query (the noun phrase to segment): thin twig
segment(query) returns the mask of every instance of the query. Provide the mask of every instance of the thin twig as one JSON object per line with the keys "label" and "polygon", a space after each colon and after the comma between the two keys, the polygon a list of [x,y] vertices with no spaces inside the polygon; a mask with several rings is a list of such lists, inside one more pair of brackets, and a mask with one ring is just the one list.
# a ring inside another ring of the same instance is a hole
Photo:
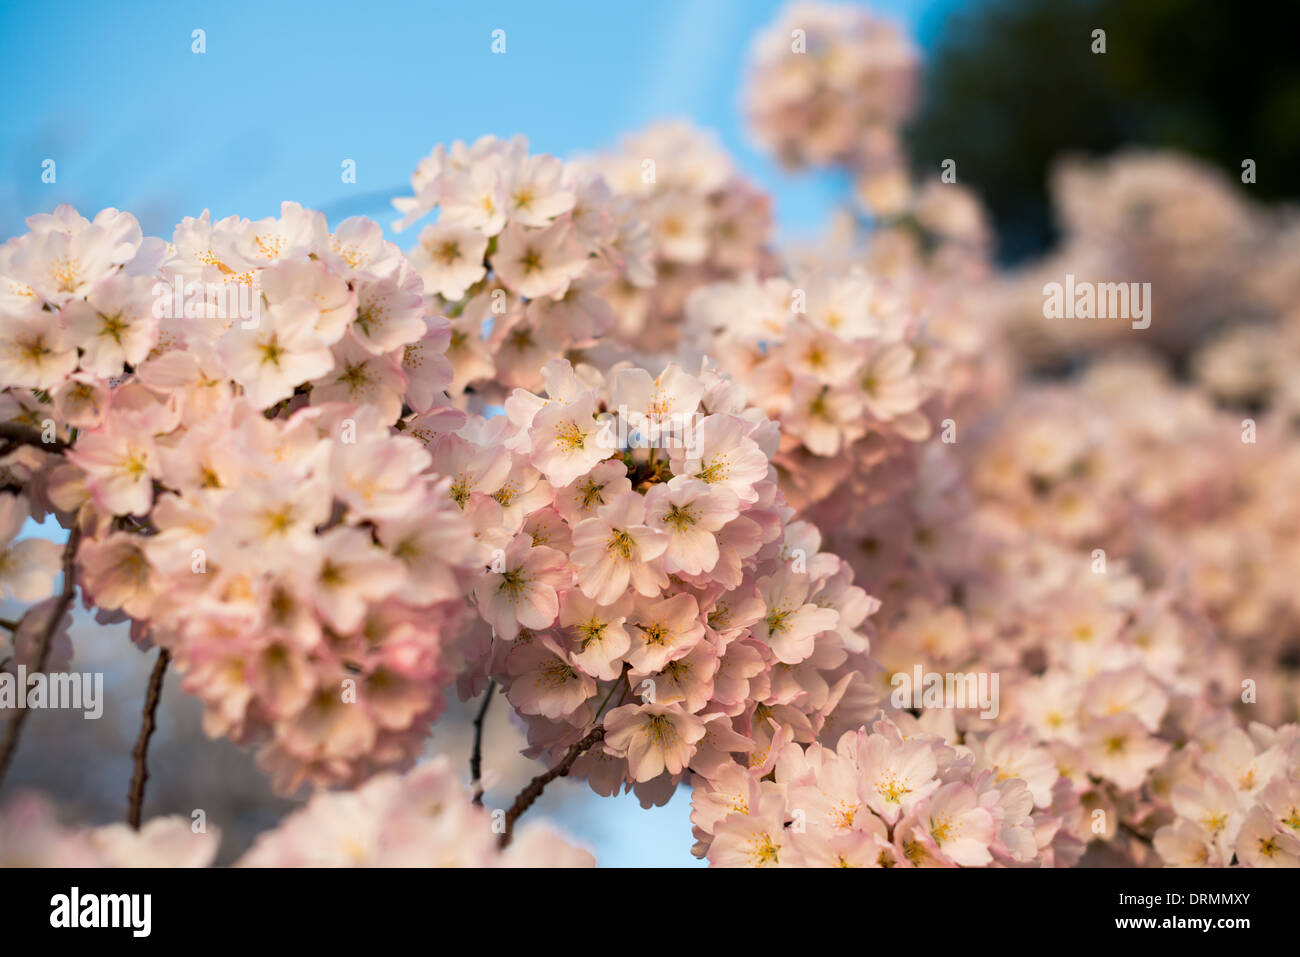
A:
{"label": "thin twig", "polygon": [[626,686],[625,676],[629,667],[625,662],[624,671],[614,682],[599,706],[594,719],[599,719],[603,713],[605,708],[613,694],[618,688],[620,684]]}
{"label": "thin twig", "polygon": [[[74,522],[63,551],[63,580],[60,598],[54,607],[38,642],[34,673],[43,673],[46,667],[53,638],[64,616],[72,604],[76,592],[75,557],[81,536],[80,527]],[[22,728],[29,711],[24,707],[19,709],[10,721],[6,737],[0,749],[0,787],[2,787],[5,776],[17,747]]]}
{"label": "thin twig", "polygon": [[170,659],[169,650],[161,648],[150,677],[142,715],[141,729],[133,753],[134,766],[129,797],[128,822],[133,829],[140,830],[145,784],[149,776],[146,762],[149,742],[156,728],[156,714],[161,695],[164,678]]}
{"label": "thin twig", "polygon": [[605,734],[603,726],[598,726],[571,747],[560,762],[548,771],[535,777],[519,794],[505,815],[505,829],[498,839],[498,846],[503,849],[509,845],[513,835],[514,823],[540,796],[545,787],[555,778],[566,776],[579,756],[603,739]]}
{"label": "thin twig", "polygon": [[485,717],[494,695],[496,687],[494,679],[490,679],[483,701],[473,722],[474,732],[473,748],[470,756],[471,785],[473,792],[472,804],[482,805],[484,792],[481,773],[482,763],[482,752],[483,726]]}
{"label": "thin twig", "polygon": [[70,448],[70,443],[57,437],[48,442],[44,440],[41,431],[32,427],[13,422],[0,423],[0,440],[13,445],[26,445],[35,447],[47,452],[58,452]]}
{"label": "thin twig", "polygon": [[613,706],[617,708],[622,705],[631,687],[627,679],[631,669],[631,665],[625,662],[619,677],[615,679],[615,683],[602,701],[593,720],[600,720],[605,712],[605,709],[613,695],[613,692],[621,687],[621,691],[618,702]]}

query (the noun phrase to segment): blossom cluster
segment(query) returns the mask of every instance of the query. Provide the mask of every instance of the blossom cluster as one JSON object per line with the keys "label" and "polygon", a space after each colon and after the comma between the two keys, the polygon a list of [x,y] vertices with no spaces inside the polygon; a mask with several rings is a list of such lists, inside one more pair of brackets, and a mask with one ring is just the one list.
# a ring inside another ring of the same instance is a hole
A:
{"label": "blossom cluster", "polygon": [[1122,317],[1043,321],[1044,284],[1064,281],[1067,272],[1077,281],[1098,282],[1140,281],[1151,284],[1151,326],[1143,331],[1143,345],[1178,356],[1224,327],[1247,328],[1279,311],[1289,311],[1295,250],[1285,244],[1289,222],[1243,197],[1223,172],[1180,154],[1131,149],[1100,160],[1063,160],[1053,170],[1049,185],[1053,209],[1062,233],[1059,245],[1042,258],[1007,274],[987,308],[1008,330],[1018,348],[1038,364],[1058,363],[1116,346],[1126,335],[1127,326]]}
{"label": "blossom cluster", "polygon": [[[882,827],[867,811],[880,815],[862,781],[878,766],[896,771],[900,757],[855,758],[854,773],[824,768],[826,751],[862,753],[850,737],[891,722],[903,731],[901,741],[925,740],[966,757],[964,810],[974,814],[982,771],[1030,789],[1023,826],[1036,837],[1023,856],[1006,855],[991,841],[988,818],[977,817],[982,851],[969,859],[1001,865],[1068,866],[1085,854],[1113,863],[1230,864],[1260,865],[1289,863],[1297,833],[1284,798],[1296,782],[1296,725],[1268,726],[1289,719],[1290,692],[1278,661],[1222,644],[1192,589],[1148,586],[1120,560],[1063,547],[991,509],[967,489],[965,512],[947,511],[948,541],[910,540],[883,586],[884,603],[873,617],[872,667],[861,672],[867,685],[850,687],[842,701],[861,695],[884,713],[857,730],[833,710],[803,759],[796,743],[786,757],[799,772],[786,775],[779,759],[771,780],[758,773],[696,783],[697,852],[720,864],[943,866],[966,863],[923,834],[930,808],[920,810],[921,832]],[[967,702],[899,700],[892,694],[898,675],[997,676],[1001,686],[992,715]],[[1188,793],[1213,775],[1232,784],[1220,789],[1229,823],[1191,814]],[[836,794],[828,821],[807,791],[792,797],[792,780]],[[1201,853],[1204,834],[1221,837],[1218,852]],[[930,784],[949,788],[954,778],[931,771]],[[1255,824],[1243,837],[1238,828],[1248,816]],[[936,449],[925,466],[937,468]]]}
{"label": "blossom cluster", "polygon": [[391,772],[380,773],[355,790],[318,793],[274,828],[260,835],[235,865],[243,867],[594,867],[592,854],[573,845],[545,825],[525,826],[504,851],[497,846],[501,824],[486,809],[472,803],[447,756],[440,756],[420,764],[403,777]]}
{"label": "blossom cluster", "polygon": [[[423,762],[405,776],[385,771],[354,790],[319,793],[272,829],[259,835],[251,848],[234,862],[236,867],[591,867],[594,858],[543,825],[525,827],[506,850],[498,849],[499,825],[486,809],[473,804],[446,757]],[[101,868],[164,867],[207,867],[215,860],[221,840],[221,830],[177,816],[153,818],[136,831],[123,823],[91,828],[61,826],[51,805],[30,792],[13,798],[0,813],[0,866]]]}
{"label": "blossom cluster", "polygon": [[[5,467],[24,495],[4,498],[10,525],[51,512],[82,535],[75,557],[77,580],[102,621],[130,619],[135,640],[169,649],[188,689],[204,700],[207,732],[258,745],[279,786],[355,782],[378,767],[410,763],[443,703],[440,688],[451,680],[442,635],[456,629],[463,607],[457,576],[475,562],[472,531],[449,502],[423,441],[450,410],[433,405],[450,380],[447,321],[425,314],[419,277],[373,222],[349,219],[329,233],[323,216],[286,202],[278,219],[185,219],[170,243],[143,239],[133,217],[110,209],[89,222],[67,206],[30,220],[31,232],[5,244],[6,279],[13,292],[2,318],[5,418],[41,436],[6,452]],[[58,565],[56,545],[31,556],[17,589],[40,598]]]}
{"label": "blossom cluster", "polygon": [[137,831],[121,823],[92,828],[61,825],[53,806],[39,795],[29,792],[12,797],[0,811],[0,867],[11,868],[41,867],[87,868],[150,867],[207,867],[215,859],[220,841],[220,829],[195,831],[189,819],[173,816],[152,819]]}
{"label": "blossom cluster", "polygon": [[[768,279],[712,284],[693,293],[687,304],[687,331],[692,348],[713,357],[748,390],[762,410],[781,425],[781,440],[774,459],[783,492],[800,513],[827,531],[836,544],[879,535],[882,524],[900,513],[899,496],[915,484],[921,444],[933,434],[953,396],[951,372],[955,352],[929,333],[901,284],[851,268],[842,272],[825,270]],[[832,547],[864,574],[870,574],[870,563],[856,561],[850,549]]]}
{"label": "blossom cluster", "polygon": [[[590,865],[591,857],[548,832],[520,829],[471,803],[447,757],[416,765],[452,684],[464,699],[503,694],[534,756],[605,796],[632,790],[647,807],[690,787],[696,854],[719,866],[1300,866],[1300,604],[1294,584],[1300,565],[1300,402],[1295,219],[1242,201],[1214,171],[1173,155],[1136,153],[1060,167],[1052,185],[1065,239],[1049,258],[1010,275],[995,269],[989,223],[976,196],[947,178],[913,182],[897,134],[912,109],[917,56],[901,33],[865,10],[798,2],[756,44],[747,101],[756,136],[790,166],[837,164],[852,174],[871,226],[851,210],[812,248],[775,249],[769,203],[709,136],[683,124],[656,125],[585,161],[533,154],[522,137],[440,145],[416,167],[397,228],[436,214],[406,255],[367,219],[339,222],[290,202],[270,219],[187,217],[164,242],[114,208],[87,219],[63,205],[0,247],[0,597],[22,601],[0,668],[65,668],[73,584],[102,623],[127,621],[138,646],[162,648],[204,710],[205,731],[255,748],[279,791],[326,787],[239,860],[244,866]],[[63,829],[38,799],[21,799],[0,816],[0,863],[208,865],[218,842],[174,818],[130,828]],[[1153,323],[1047,317],[1041,288],[1064,278],[1149,281]],[[976,699],[901,694],[913,675],[968,680]],[[70,534],[68,550],[22,530],[52,515]]]}
{"label": "blossom cluster", "polygon": [[[1238,782],[1234,807],[1244,816],[1263,800],[1259,794],[1271,779],[1294,780],[1294,687],[1284,662],[1285,640],[1256,645],[1222,641],[1223,625],[1195,582],[1140,564],[1149,581],[1125,565],[1121,551],[1087,550],[1054,541],[1051,522],[1042,529],[1021,512],[1007,510],[1004,500],[966,482],[958,470],[946,493],[967,505],[961,510],[944,509],[944,531],[937,542],[917,535],[903,548],[881,590],[886,600],[876,616],[872,652],[882,681],[913,671],[999,676],[1001,693],[996,716],[944,705],[919,711],[921,724],[956,747],[994,727],[1042,754],[1068,787],[1052,799],[1052,816],[1060,817],[1061,839],[1081,846],[1098,840],[1113,862],[1142,863],[1171,859],[1152,838],[1178,811],[1173,789],[1211,755],[1235,755],[1236,764],[1213,765],[1215,772]],[[998,765],[1034,785],[1035,775],[1024,757]],[[1006,434],[990,428],[989,446],[995,450],[1008,435],[1029,435],[1022,421]],[[992,457],[974,442],[972,471],[977,480]],[[923,471],[937,468],[940,453],[950,466],[959,453],[931,448]],[[1276,744],[1266,771],[1255,773],[1250,762]],[[1238,863],[1259,863],[1259,858],[1238,855]],[[1230,864],[1231,853],[1209,861]],[[918,488],[910,496],[923,500],[929,495]]]}
{"label": "blossom cluster", "polygon": [[54,581],[59,569],[61,549],[56,543],[37,538],[18,538],[29,515],[25,500],[15,493],[0,493],[0,597],[28,603],[35,603],[49,598],[53,591]]}
{"label": "blossom cluster", "polygon": [[1061,817],[1047,811],[1066,789],[1047,752],[1011,734],[998,730],[967,746],[950,746],[941,735],[926,731],[907,713],[896,722],[885,718],[843,735],[833,747],[815,743],[805,749],[787,743],[767,777],[736,769],[718,782],[701,782],[694,793],[692,818],[699,843],[694,851],[719,866],[858,867],[1050,866],[1076,860],[1082,845],[1060,829]]}
{"label": "blossom cluster", "polygon": [[617,195],[595,170],[545,154],[530,154],[525,138],[502,139],[487,135],[469,146],[457,140],[450,148],[439,145],[419,163],[410,181],[415,195],[393,199],[402,217],[395,225],[402,230],[437,210],[437,221],[423,228],[409,256],[413,268],[422,278],[429,312],[451,318],[449,356],[454,372],[447,392],[455,399],[469,387],[488,392],[541,386],[540,369],[549,360],[590,344],[614,327],[616,319],[607,288],[613,285],[648,286],[654,282],[654,240],[630,199]]}
{"label": "blossom cluster", "polygon": [[648,225],[653,245],[654,285],[638,286],[626,280],[612,284],[605,290],[618,318],[612,331],[620,342],[653,353],[672,348],[688,295],[707,283],[751,274],[770,275],[779,269],[779,262],[767,245],[773,231],[770,198],[737,172],[729,155],[705,132],[683,122],[659,123],[624,138],[615,152],[594,157],[589,165],[602,175],[616,195],[630,200],[637,215]]}
{"label": "blossom cluster", "polygon": [[1153,846],[1163,863],[1174,866],[1227,866],[1233,864],[1256,867],[1300,867],[1300,731],[1295,724],[1276,730],[1255,723],[1246,729],[1221,726],[1204,730],[1168,775],[1168,809],[1165,815],[1174,819],[1154,832]]}
{"label": "blossom cluster", "polygon": [[1276,689],[1260,699],[1261,720],[1275,722],[1300,720],[1294,701],[1299,677],[1288,663],[1289,650],[1300,635],[1300,613],[1292,583],[1300,562],[1295,536],[1300,519],[1293,497],[1278,497],[1275,489],[1289,487],[1300,477],[1300,450],[1277,414],[1248,419],[1217,408],[1203,389],[1175,383],[1157,363],[1124,357],[1100,360],[1075,379],[1023,389],[991,419],[985,440],[968,450],[972,488],[986,513],[1058,543],[1129,560],[1155,587],[1183,580],[1232,653],[1241,656],[1241,670]]}
{"label": "blossom cluster", "polygon": [[622,363],[606,371],[558,360],[545,366],[546,396],[517,389],[505,402],[505,416],[439,438],[434,454],[454,480],[463,509],[497,551],[473,589],[482,625],[463,654],[471,664],[463,685],[476,694],[493,678],[526,723],[532,752],[562,754],[599,726],[604,741],[579,757],[572,771],[603,795],[633,786],[644,803],[664,803],[690,771],[711,777],[726,768],[764,765],[790,739],[810,742],[864,661],[869,642],[860,627],[878,603],[853,583],[851,569],[821,548],[817,529],[796,520],[778,492],[771,460],[781,439],[775,424],[745,401],[743,390],[706,363],[695,375],[671,363],[656,374]]}
{"label": "blossom cluster", "polygon": [[[883,711],[894,721],[916,721],[951,747],[977,750],[981,736],[1011,735],[1038,758],[1009,761],[1031,785],[1056,775],[1059,798],[1034,813],[1056,822],[1058,850],[1042,862],[1069,863],[1082,854],[1112,863],[1291,864],[1296,834],[1284,797],[1294,786],[1295,672],[1294,509],[1275,492],[1295,482],[1294,391],[1288,383],[1294,328],[1294,228],[1286,217],[1242,201],[1220,174],[1175,155],[1131,153],[1095,163],[1064,163],[1052,183],[1066,238],[1051,258],[1018,273],[993,275],[977,204],[952,183],[935,181],[917,192],[904,175],[877,178],[866,203],[878,218],[871,236],[800,256],[810,266],[864,267],[873,281],[890,281],[951,354],[943,413],[951,433],[916,449],[916,463],[890,500],[879,474],[847,496],[836,486],[836,453],[810,458],[808,473],[826,484],[805,500],[785,472],[781,481],[803,516],[827,530],[830,549],[853,562],[864,585],[883,599],[871,645]],[[1042,287],[1070,272],[1083,279],[1151,281],[1156,318],[1150,329],[1131,334],[1129,322],[1045,320]],[[1000,676],[1003,702],[996,717],[944,706],[894,714],[888,680],[912,670]],[[1130,334],[1169,356],[1191,355],[1192,384],[1175,382],[1160,359],[1107,354]],[[802,9],[795,6],[767,36],[770,59],[794,74],[814,67],[785,47]],[[788,347],[793,331],[774,321],[750,365]],[[1215,789],[1215,814],[1198,813],[1186,790]],[[790,97],[807,116],[817,116],[814,84]],[[793,833],[795,804],[776,816],[790,842],[809,842]],[[1083,360],[1092,364],[1073,377],[1048,377]],[[753,85],[779,74],[760,60]],[[849,155],[815,159],[856,168]],[[792,437],[808,431],[782,418]]]}
{"label": "blossom cluster", "polygon": [[919,61],[916,49],[896,25],[865,8],[802,0],[787,7],[777,21],[755,39],[745,100],[754,135],[787,166],[833,165],[845,166],[858,181],[858,193],[867,210],[890,205],[881,199],[895,194],[907,176],[900,130],[914,108]]}

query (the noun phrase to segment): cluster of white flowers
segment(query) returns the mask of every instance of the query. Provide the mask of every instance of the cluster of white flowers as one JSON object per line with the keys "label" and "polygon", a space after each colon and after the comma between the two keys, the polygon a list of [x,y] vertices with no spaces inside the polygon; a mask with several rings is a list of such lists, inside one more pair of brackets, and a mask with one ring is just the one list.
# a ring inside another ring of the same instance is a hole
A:
{"label": "cluster of white flowers", "polygon": [[661,123],[624,138],[617,151],[590,161],[618,196],[631,199],[638,216],[649,225],[653,246],[656,283],[642,287],[623,280],[606,290],[618,317],[613,331],[621,342],[653,352],[671,348],[688,294],[709,282],[739,277],[752,272],[770,276],[780,267],[775,256],[767,247],[773,229],[770,198],[736,172],[731,159],[708,133],[681,122]]}
{"label": "cluster of white flowers", "polygon": [[645,287],[654,282],[652,235],[629,200],[617,197],[596,172],[545,154],[530,155],[525,138],[501,139],[487,135],[469,146],[459,141],[446,148],[440,145],[421,161],[411,179],[414,195],[393,200],[403,218],[395,225],[402,230],[436,209],[438,220],[422,230],[409,258],[424,281],[430,312],[451,317],[451,339],[448,355],[455,371],[448,393],[455,398],[469,386],[487,390],[503,387],[539,388],[542,364],[592,342],[611,329],[616,320],[605,289],[617,281]]}
{"label": "cluster of white flowers", "polygon": [[517,389],[506,401],[506,417],[469,423],[434,446],[436,466],[453,478],[452,493],[496,554],[473,590],[483,623],[464,655],[472,662],[465,692],[478,694],[491,676],[525,720],[533,752],[563,752],[601,726],[604,742],[578,758],[573,771],[606,795],[628,784],[648,803],[665,802],[688,769],[707,776],[730,766],[762,766],[782,739],[811,742],[863,662],[869,643],[859,628],[877,603],[853,583],[851,569],[820,549],[817,530],[793,519],[777,490],[770,460],[780,440],[775,424],[744,402],[742,390],[707,365],[695,376],[670,363],[656,376],[628,364],[601,371],[556,360],[545,367],[546,397]]}
{"label": "cluster of white flowers", "polygon": [[693,799],[693,820],[698,843],[694,852],[720,866],[807,867],[1051,866],[1076,860],[1083,845],[1060,829],[1061,818],[1048,813],[1061,782],[1046,751],[1029,743],[1024,736],[998,731],[955,748],[904,713],[895,722],[885,718],[841,736],[834,747],[786,745],[767,777],[734,769],[716,783],[700,781]]}
{"label": "cluster of white flowers", "polygon": [[902,284],[851,269],[843,271],[819,270],[786,277],[715,284],[698,290],[688,301],[686,331],[691,348],[713,357],[747,389],[761,409],[781,425],[781,441],[774,458],[783,492],[794,506],[828,533],[837,550],[863,574],[871,574],[871,563],[857,559],[853,545],[881,534],[882,524],[898,520],[902,507],[896,498],[917,481],[919,448],[943,419],[951,399],[951,350],[928,332]]}
{"label": "cluster of white flowers", "polygon": [[1234,726],[1224,717],[1203,727],[1190,748],[1168,773],[1168,795],[1174,820],[1155,831],[1153,846],[1164,863],[1174,866],[1222,867],[1233,863],[1254,867],[1300,867],[1300,731],[1295,724],[1275,730],[1254,722],[1247,730]]}
{"label": "cluster of white flowers", "polygon": [[[305,780],[352,783],[379,767],[411,762],[442,703],[440,688],[451,679],[441,637],[460,621],[463,605],[456,575],[475,563],[471,530],[447,498],[421,441],[450,410],[434,410],[450,378],[447,321],[425,315],[420,278],[374,222],[348,219],[330,234],[321,215],[286,202],[278,220],[185,219],[170,244],[143,238],[132,216],[107,209],[91,223],[67,207],[30,220],[31,232],[5,245],[6,280],[13,293],[0,328],[9,419],[38,437],[5,452],[4,468],[24,496],[2,498],[8,530],[52,511],[83,536],[76,557],[78,580],[103,621],[131,618],[134,638],[168,648],[188,687],[205,701],[207,731],[263,746],[263,759],[286,790]],[[59,546],[32,542],[12,546],[25,560],[10,589],[32,600],[50,594]],[[29,609],[20,635],[49,620],[52,603]]]}

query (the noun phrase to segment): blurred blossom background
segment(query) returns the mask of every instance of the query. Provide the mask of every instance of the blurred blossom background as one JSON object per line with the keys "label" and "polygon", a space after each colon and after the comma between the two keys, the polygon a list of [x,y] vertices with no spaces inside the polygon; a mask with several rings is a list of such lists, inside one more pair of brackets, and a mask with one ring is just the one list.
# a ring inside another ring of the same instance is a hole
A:
{"label": "blurred blossom background", "polygon": [[[525,133],[534,150],[571,158],[613,148],[620,138],[659,120],[682,117],[715,134],[742,172],[773,197],[778,244],[809,243],[824,233],[853,190],[846,174],[826,169],[787,171],[754,143],[741,108],[751,43],[785,8],[779,0],[679,0],[661,3],[231,3],[190,11],[168,3],[10,2],[0,5],[0,74],[7,97],[0,137],[0,238],[23,233],[25,217],[69,202],[88,215],[108,205],[135,212],[146,234],[166,236],[184,215],[271,217],[284,199],[325,210],[332,224],[352,215],[369,215],[388,227],[415,163],[436,143]],[[1168,226],[1180,237],[1209,221],[1207,238],[1188,253],[1204,283],[1181,288],[1180,310],[1201,309],[1163,349],[1186,368],[1197,342],[1267,311],[1297,280],[1280,275],[1245,296],[1234,285],[1245,260],[1257,266],[1280,243],[1300,235],[1287,205],[1300,165],[1300,62],[1294,57],[1295,9],[1267,13],[1213,0],[875,0],[869,7],[895,21],[923,53],[923,93],[905,137],[914,171],[935,174],[945,158],[956,158],[958,178],[988,206],[1002,264],[1022,270],[1030,285],[1092,260],[1069,243],[1086,234],[1110,249],[1132,229],[1132,221],[1099,219],[1102,191],[1122,188],[1086,160],[1126,149],[1177,150],[1206,164],[1191,168],[1156,157],[1138,166],[1185,216]],[[79,612],[74,669],[105,672],[108,701],[100,721],[63,711],[32,714],[9,784],[54,795],[67,817],[96,825],[122,819],[144,690],[153,659],[129,643],[124,625],[100,626]],[[224,836],[219,863],[230,862],[296,803],[276,798],[249,754],[200,730],[200,708],[169,674],[152,749],[145,817],[202,810]],[[599,799],[584,785],[557,782],[534,811],[596,851],[600,865],[692,865],[688,791],[682,788],[666,807],[643,811],[633,796]],[[524,741],[500,700],[488,714],[484,754],[488,807],[502,807],[541,766],[518,755]],[[428,745],[467,766],[476,701],[452,706]],[[1030,343],[1026,351],[1049,374],[1067,364],[1075,343]],[[1088,38],[1096,27],[1107,30],[1106,54],[1091,53]],[[505,30],[506,55],[491,53],[492,30]],[[1240,183],[1244,158],[1257,163],[1256,183]],[[339,173],[345,160],[356,161],[356,183],[344,183]],[[45,159],[57,162],[57,182],[40,180]],[[191,52],[194,30],[204,30],[205,53]],[[1278,204],[1265,220],[1253,202]]]}

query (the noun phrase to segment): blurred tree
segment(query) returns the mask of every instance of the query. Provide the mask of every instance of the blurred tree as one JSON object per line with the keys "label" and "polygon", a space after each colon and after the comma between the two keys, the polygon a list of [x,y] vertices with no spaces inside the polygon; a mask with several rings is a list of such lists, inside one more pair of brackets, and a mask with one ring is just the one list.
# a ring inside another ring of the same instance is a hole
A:
{"label": "blurred tree", "polygon": [[[1300,60],[1294,50],[1300,30],[1300,4],[1293,0],[1252,4],[1226,0],[988,0],[951,14],[941,29],[927,68],[925,97],[908,137],[920,170],[938,171],[943,158],[956,159],[959,180],[977,190],[989,205],[1000,233],[1000,258],[1010,263],[1044,249],[1054,238],[1046,183],[1053,160],[1064,153],[1105,154],[1130,144],[1181,149],[1216,164],[1239,183],[1242,159],[1257,160],[1257,184],[1241,187],[1260,200],[1296,195],[1300,160]],[[1105,30],[1105,53],[1092,53],[1095,29]]]}

